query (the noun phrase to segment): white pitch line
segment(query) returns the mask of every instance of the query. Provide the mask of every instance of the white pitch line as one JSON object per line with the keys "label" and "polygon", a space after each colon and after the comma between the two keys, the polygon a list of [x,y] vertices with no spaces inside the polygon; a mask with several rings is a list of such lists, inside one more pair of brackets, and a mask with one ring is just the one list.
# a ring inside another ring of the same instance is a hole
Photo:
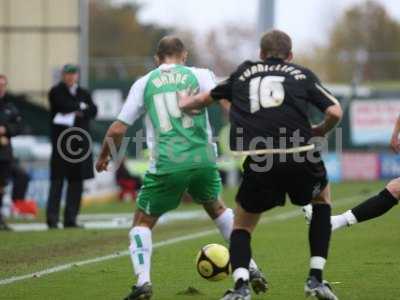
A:
{"label": "white pitch line", "polygon": [[[95,229],[99,230],[116,229],[129,229],[132,225],[133,214],[94,214],[92,215],[82,215],[77,222],[82,225],[86,229]],[[168,224],[176,221],[189,220],[200,220],[207,219],[208,217],[204,210],[190,210],[188,211],[181,211],[169,212],[161,217],[158,222],[158,226]],[[8,224],[14,232],[44,231],[49,230],[47,225],[44,223],[17,223],[15,224]]]}
{"label": "white pitch line", "polygon": [[[73,268],[87,265],[122,257],[129,255],[129,251],[122,251],[112,254],[91,259],[66,264],[57,266],[33,273],[7,278],[0,280],[0,285],[5,285],[24,280],[32,278],[36,278],[55,273],[68,270]],[[173,238],[158,242],[153,245],[153,248],[158,248],[174,244],[181,242],[195,239],[219,233],[217,229],[211,229],[213,230],[208,230]],[[267,216],[262,219],[260,223],[265,224],[287,220],[302,215],[301,209],[297,209],[269,217]],[[369,197],[369,195],[358,195],[346,198],[337,201],[335,206],[338,207],[346,205],[362,197]]]}

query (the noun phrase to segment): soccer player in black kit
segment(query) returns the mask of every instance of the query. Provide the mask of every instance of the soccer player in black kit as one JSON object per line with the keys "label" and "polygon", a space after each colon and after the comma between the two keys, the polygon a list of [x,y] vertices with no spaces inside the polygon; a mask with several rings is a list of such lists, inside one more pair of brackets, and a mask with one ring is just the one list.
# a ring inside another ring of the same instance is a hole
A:
{"label": "soccer player in black kit", "polygon": [[[231,261],[235,286],[224,295],[223,300],[251,300],[249,285],[249,272],[248,267],[251,256],[251,235],[262,213],[275,207],[284,205],[286,194],[293,203],[301,206],[312,203],[313,207],[313,215],[309,231],[309,240],[311,256],[309,273],[305,286],[305,293],[320,299],[337,300],[328,283],[323,280],[323,271],[328,254],[331,231],[331,208],[330,189],[324,164],[320,157],[319,151],[315,149],[315,137],[324,137],[337,125],[342,116],[342,110],[339,103],[321,84],[317,77],[309,70],[301,66],[289,63],[293,56],[291,39],[285,32],[273,30],[262,35],[260,55],[261,61],[255,62],[247,61],[240,65],[228,79],[217,86],[212,91],[191,96],[182,96],[179,105],[181,109],[188,112],[193,109],[200,109],[218,100],[225,99],[231,102],[230,115],[231,128],[230,137],[230,146],[232,151],[245,155],[243,180],[237,193],[234,229],[231,236],[230,247]],[[312,126],[307,115],[309,105],[313,105],[325,114],[325,119],[321,124]]]}

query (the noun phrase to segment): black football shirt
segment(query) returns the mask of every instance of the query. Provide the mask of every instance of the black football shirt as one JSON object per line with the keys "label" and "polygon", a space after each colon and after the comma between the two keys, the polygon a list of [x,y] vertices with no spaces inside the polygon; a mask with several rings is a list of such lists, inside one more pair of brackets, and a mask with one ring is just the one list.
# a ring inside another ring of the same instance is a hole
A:
{"label": "black football shirt", "polygon": [[312,137],[311,126],[308,116],[308,109],[310,104],[316,107],[323,113],[330,106],[338,103],[332,94],[322,86],[315,74],[306,68],[298,65],[286,62],[280,59],[271,58],[264,61],[256,62],[246,61],[238,67],[236,71],[226,80],[218,85],[211,91],[211,95],[214,100],[226,99],[231,102],[230,117],[231,126],[230,139],[230,148],[234,151],[243,151],[269,149],[286,149],[309,145]]}

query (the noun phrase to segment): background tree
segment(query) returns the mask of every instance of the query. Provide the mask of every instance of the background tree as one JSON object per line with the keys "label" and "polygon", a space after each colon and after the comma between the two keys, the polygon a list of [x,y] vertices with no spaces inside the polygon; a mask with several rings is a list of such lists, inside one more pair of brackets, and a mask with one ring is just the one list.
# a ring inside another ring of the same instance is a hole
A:
{"label": "background tree", "polygon": [[381,4],[373,1],[366,1],[352,7],[346,11],[342,17],[338,19],[331,32],[328,47],[321,52],[321,59],[326,63],[325,68],[327,79],[331,81],[342,81],[349,82],[358,70],[362,78],[368,81],[400,79],[400,24],[392,18]]}
{"label": "background tree", "polygon": [[[208,32],[205,39],[196,43],[196,48],[199,64],[205,67],[210,68],[219,76],[228,76],[243,60],[250,59],[257,59],[258,55],[257,51],[258,47],[257,42],[257,35],[255,30],[250,27],[234,25],[226,25],[214,30]],[[252,57],[249,57],[248,53],[253,53]]]}
{"label": "background tree", "polygon": [[159,39],[168,32],[168,29],[162,28],[152,25],[141,25],[136,17],[140,6],[133,4],[118,6],[112,6],[108,0],[90,0],[90,18],[89,31],[90,39],[89,43],[90,55],[91,74],[92,78],[101,77],[105,78],[114,77],[123,78],[141,75],[153,65],[153,54],[156,46]]}

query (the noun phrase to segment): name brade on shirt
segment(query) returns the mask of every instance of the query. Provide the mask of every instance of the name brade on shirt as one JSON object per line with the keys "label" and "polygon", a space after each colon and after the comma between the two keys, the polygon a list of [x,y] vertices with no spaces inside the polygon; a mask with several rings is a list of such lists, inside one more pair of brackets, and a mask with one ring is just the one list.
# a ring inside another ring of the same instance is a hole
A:
{"label": "name brade on shirt", "polygon": [[188,74],[184,74],[177,72],[174,72],[170,73],[164,73],[162,74],[158,77],[152,80],[152,83],[158,88],[162,87],[163,85],[172,84],[186,84],[186,81],[188,77]]}

